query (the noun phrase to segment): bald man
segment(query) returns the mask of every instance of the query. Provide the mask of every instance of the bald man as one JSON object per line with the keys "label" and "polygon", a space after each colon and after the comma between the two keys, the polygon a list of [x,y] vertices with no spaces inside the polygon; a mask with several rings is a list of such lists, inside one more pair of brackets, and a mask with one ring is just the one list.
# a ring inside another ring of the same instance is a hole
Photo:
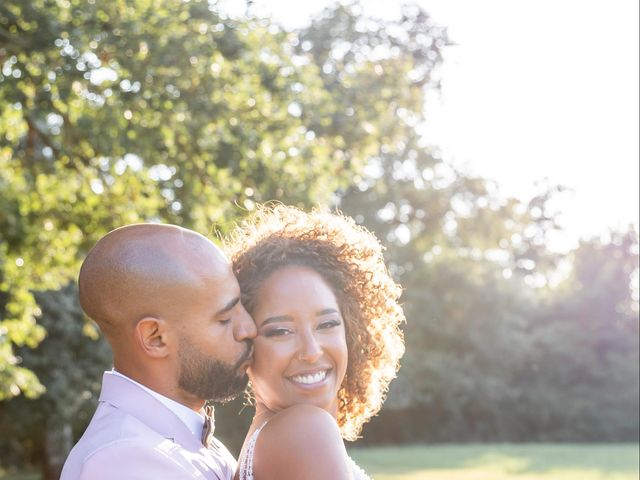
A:
{"label": "bald man", "polygon": [[172,225],[136,224],[114,230],[98,241],[83,263],[79,277],[80,302],[86,314],[96,322],[112,347],[114,369],[104,373],[99,405],[86,431],[67,459],[61,476],[62,480],[143,479],[232,479],[237,463],[224,446],[210,435],[208,411],[203,408],[207,399],[222,401],[231,398],[244,389],[247,382],[246,372],[252,353],[251,340],[256,334],[255,324],[240,303],[240,290],[229,262],[221,251],[208,239],[192,231]]}

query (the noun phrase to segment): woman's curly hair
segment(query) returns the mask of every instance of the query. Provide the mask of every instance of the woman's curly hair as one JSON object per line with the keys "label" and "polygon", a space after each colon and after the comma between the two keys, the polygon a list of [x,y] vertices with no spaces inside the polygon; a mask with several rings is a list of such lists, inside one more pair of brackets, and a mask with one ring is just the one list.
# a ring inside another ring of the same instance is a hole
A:
{"label": "woman's curly hair", "polygon": [[278,204],[258,207],[257,212],[238,226],[225,243],[241,288],[244,305],[251,314],[254,308],[255,295],[264,280],[277,270],[290,265],[306,266],[318,272],[332,288],[345,321],[348,353],[347,371],[338,395],[339,401],[338,422],[343,438],[354,441],[362,430],[362,425],[380,410],[391,380],[395,377],[404,349],[403,335],[399,325],[406,319],[398,302],[402,290],[390,276],[384,263],[381,246],[374,235],[348,217],[317,210],[307,213],[293,207]]}

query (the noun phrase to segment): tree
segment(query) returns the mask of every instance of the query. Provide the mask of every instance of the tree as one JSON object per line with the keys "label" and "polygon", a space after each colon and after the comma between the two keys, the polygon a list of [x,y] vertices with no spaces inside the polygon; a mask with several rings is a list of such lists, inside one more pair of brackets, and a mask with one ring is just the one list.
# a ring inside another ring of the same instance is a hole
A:
{"label": "tree", "polygon": [[77,286],[72,283],[59,290],[36,293],[36,299],[43,312],[38,322],[47,332],[47,336],[35,349],[24,347],[17,349],[24,366],[35,373],[48,390],[37,399],[27,399],[20,397],[0,403],[0,428],[4,433],[0,443],[4,467],[23,464],[25,458],[39,462],[45,479],[59,479],[64,461],[76,438],[83,432],[95,409],[99,392],[102,372],[111,366],[111,351],[105,340],[99,336],[97,328],[83,319],[83,314],[77,300]]}
{"label": "tree", "polygon": [[[67,339],[50,326],[52,338],[41,345],[51,315],[64,331],[91,331],[91,327],[53,301],[51,309],[62,308],[58,313],[45,312],[46,293],[37,305],[34,291],[62,288],[77,272],[79,263],[95,240],[118,225],[140,221],[167,221],[211,233],[223,232],[257,201],[276,199],[303,206],[332,201],[377,149],[380,138],[369,133],[385,131],[395,120],[395,109],[388,110],[385,104],[413,106],[420,80],[408,93],[395,88],[397,73],[408,71],[413,62],[409,57],[390,58],[381,71],[374,58],[368,58],[342,87],[341,96],[331,89],[302,32],[288,32],[262,19],[233,20],[206,1],[56,2],[38,0],[28,3],[10,0],[0,5],[0,57],[3,67],[0,79],[0,183],[3,187],[0,214],[1,341],[0,390],[7,411],[22,411],[33,403],[23,397],[5,400],[21,392],[30,397],[43,393],[34,371],[55,396],[61,385],[54,374],[56,353]],[[47,423],[22,423],[14,427],[30,433],[16,451],[46,452]],[[95,380],[94,369],[79,370],[69,393],[90,392],[89,401],[95,401],[94,391],[83,383]],[[88,350],[78,349],[77,362],[103,366],[89,355],[94,339],[80,336]],[[43,414],[69,421],[68,410],[44,409]],[[368,80],[366,94],[358,95],[356,84]],[[387,25],[382,23],[368,37],[385,34]],[[371,113],[371,99],[380,99]]]}
{"label": "tree", "polygon": [[0,291],[4,292],[0,321],[0,399],[23,393],[32,397],[43,392],[35,376],[21,365],[12,347],[36,345],[46,334],[36,320],[41,312],[33,297],[33,290],[59,288],[76,275],[80,260],[97,238],[118,225],[141,221],[167,221],[208,233],[222,232],[257,201],[281,199],[300,206],[327,202],[336,188],[348,181],[353,169],[343,159],[366,157],[367,143],[346,143],[333,123],[341,105],[326,90],[315,65],[304,55],[293,51],[298,37],[256,17],[235,22],[206,0],[182,2],[176,0],[119,2],[74,0],[62,2],[8,0],[0,5],[0,119],[0,227]]}
{"label": "tree", "polygon": [[639,330],[637,302],[630,287],[630,280],[638,271],[638,235],[632,228],[625,232],[612,232],[608,241],[595,238],[582,241],[572,255],[572,271],[563,284],[550,295],[531,327],[529,334],[534,344],[534,354],[531,359],[531,368],[520,375],[519,388],[527,392],[521,416],[531,432],[542,438],[556,440],[633,441],[638,438],[639,426],[638,410],[639,384]]}
{"label": "tree", "polygon": [[[370,142],[369,157],[361,174],[337,195],[339,208],[376,233],[387,247],[386,255],[392,271],[405,290],[407,351],[398,380],[393,383],[383,414],[365,431],[368,441],[465,440],[519,440],[548,437],[569,439],[596,438],[599,427],[580,431],[569,427],[572,418],[566,397],[557,396],[563,385],[538,372],[541,364],[557,373],[566,362],[559,346],[564,340],[576,348],[570,352],[580,361],[588,361],[594,346],[586,340],[595,334],[565,328],[544,335],[542,326],[551,314],[545,301],[556,292],[548,284],[565,258],[548,248],[549,240],[559,229],[552,201],[565,189],[546,183],[539,184],[539,192],[530,199],[504,198],[490,181],[464,174],[443,162],[435,149],[427,146],[416,128],[428,113],[423,110],[425,88],[437,88],[434,72],[441,58],[441,49],[450,43],[445,30],[434,24],[427,13],[416,7],[405,7],[396,22],[375,22],[363,15],[357,3],[328,9],[301,34],[300,49],[311,53],[327,89],[345,107],[336,119],[346,140]],[[609,266],[624,272],[600,285],[600,291],[628,291],[629,275],[618,254]],[[592,366],[597,375],[630,379],[628,368],[616,368],[612,362]],[[558,415],[535,426],[517,419],[536,417],[529,412],[555,411]],[[622,350],[617,361],[635,366],[636,346]],[[629,438],[629,432],[618,422],[611,424],[609,438]],[[584,401],[591,413],[581,417],[583,425],[598,408],[598,399],[586,397]],[[625,403],[638,398],[637,389],[624,389]],[[537,386],[538,397],[525,379],[545,377]],[[376,127],[361,132],[356,126],[376,120]],[[581,308],[590,308],[590,300],[580,296]],[[599,318],[615,318],[614,309]]]}

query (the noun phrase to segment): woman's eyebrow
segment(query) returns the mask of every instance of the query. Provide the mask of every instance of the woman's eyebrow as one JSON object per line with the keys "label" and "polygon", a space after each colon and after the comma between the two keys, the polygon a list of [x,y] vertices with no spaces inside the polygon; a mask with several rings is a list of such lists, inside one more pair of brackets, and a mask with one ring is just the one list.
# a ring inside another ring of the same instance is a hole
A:
{"label": "woman's eyebrow", "polygon": [[284,322],[290,322],[294,320],[289,316],[287,315],[282,315],[280,316],[275,316],[269,317],[262,322],[259,327],[265,326],[265,325],[273,323]]}
{"label": "woman's eyebrow", "polygon": [[[293,318],[288,315],[281,315],[277,316],[267,317],[259,326],[258,328],[272,323],[287,322],[292,322]],[[339,311],[334,308],[329,308],[318,311],[315,316],[322,316],[332,314],[339,314]]]}

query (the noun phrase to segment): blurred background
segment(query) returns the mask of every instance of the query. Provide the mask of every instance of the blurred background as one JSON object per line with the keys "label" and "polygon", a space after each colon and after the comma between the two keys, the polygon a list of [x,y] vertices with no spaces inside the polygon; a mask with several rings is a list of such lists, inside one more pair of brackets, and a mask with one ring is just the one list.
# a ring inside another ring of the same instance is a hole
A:
{"label": "blurred background", "polygon": [[[638,479],[639,392],[638,267],[638,3],[633,0],[514,0],[333,3],[329,2],[176,0],[3,0],[0,11],[0,479],[54,479],[94,412],[103,371],[110,368],[110,349],[78,306],[75,280],[81,261],[95,241],[113,228],[137,221],[171,222],[219,238],[261,202],[276,200],[306,208],[319,205],[340,209],[376,233],[385,246],[389,268],[404,290],[406,354],[382,412],[365,427],[362,439],[348,446],[353,455],[377,480],[445,479]],[[252,414],[239,400],[217,408],[217,435],[237,454]]]}

